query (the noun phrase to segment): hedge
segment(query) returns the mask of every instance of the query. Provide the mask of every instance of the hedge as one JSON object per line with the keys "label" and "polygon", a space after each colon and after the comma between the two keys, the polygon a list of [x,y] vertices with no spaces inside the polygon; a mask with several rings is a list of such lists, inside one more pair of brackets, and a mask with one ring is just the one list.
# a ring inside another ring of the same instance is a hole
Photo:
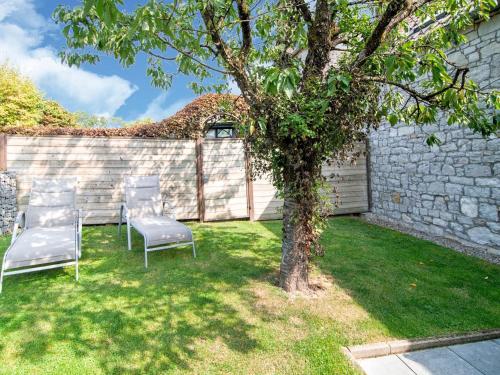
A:
{"label": "hedge", "polygon": [[196,99],[172,116],[159,122],[151,124],[141,124],[129,127],[121,128],[89,128],[67,127],[35,126],[26,127],[20,126],[8,126],[3,128],[2,132],[6,134],[32,136],[45,136],[64,135],[98,137],[129,137],[152,138],[190,138],[194,139],[204,135],[204,128],[207,121],[213,116],[218,115],[239,118],[249,110],[241,96],[229,94],[206,94]]}

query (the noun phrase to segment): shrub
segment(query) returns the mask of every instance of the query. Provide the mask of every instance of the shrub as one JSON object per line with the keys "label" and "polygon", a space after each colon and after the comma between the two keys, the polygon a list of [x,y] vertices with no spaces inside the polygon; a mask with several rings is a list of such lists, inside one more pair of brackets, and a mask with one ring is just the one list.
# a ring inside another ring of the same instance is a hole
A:
{"label": "shrub", "polygon": [[29,78],[25,77],[15,69],[5,64],[0,65],[0,129],[10,126],[24,128],[39,127],[72,127],[76,126],[76,117],[55,101],[45,99],[42,93]]}

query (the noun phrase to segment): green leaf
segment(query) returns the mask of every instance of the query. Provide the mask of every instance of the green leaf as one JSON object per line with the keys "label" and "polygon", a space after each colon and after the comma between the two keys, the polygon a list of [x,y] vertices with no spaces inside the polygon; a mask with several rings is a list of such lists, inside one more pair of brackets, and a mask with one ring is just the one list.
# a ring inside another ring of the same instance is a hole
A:
{"label": "green leaf", "polygon": [[389,114],[387,118],[389,122],[391,125],[392,126],[396,125],[398,121],[398,116],[393,113]]}
{"label": "green leaf", "polygon": [[428,146],[432,146],[436,145],[437,146],[442,144],[442,142],[435,134],[431,134],[426,140],[426,142]]}

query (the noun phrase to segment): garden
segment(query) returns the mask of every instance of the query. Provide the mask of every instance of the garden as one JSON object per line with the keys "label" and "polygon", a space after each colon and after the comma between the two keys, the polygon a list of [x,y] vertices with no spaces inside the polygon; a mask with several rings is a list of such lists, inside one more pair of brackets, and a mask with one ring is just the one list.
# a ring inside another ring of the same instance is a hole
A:
{"label": "garden", "polygon": [[[361,374],[345,347],[392,340],[432,338],[442,344],[442,335],[487,335],[500,327],[500,281],[499,170],[500,92],[498,88],[498,4],[494,1],[415,0],[292,1],[214,0],[156,1],[88,0],[51,4],[26,0],[10,2],[0,13],[0,51],[9,52],[0,58],[0,258],[0,374]],[[494,353],[477,352],[483,363],[499,365],[497,340]],[[390,357],[403,366],[388,343],[389,352],[372,356]]]}
{"label": "garden", "polygon": [[[149,254],[149,269],[144,269],[142,238],[134,231],[132,252],[127,250],[126,236],[118,237],[116,225],[84,226],[79,282],[74,281],[74,267],[7,277],[0,300],[0,373],[5,374],[193,373],[270,374],[357,374],[356,370],[341,352],[342,346],[399,338],[409,338],[475,331],[500,327],[500,270],[497,266],[401,233],[369,224],[356,217],[336,217],[328,221],[322,240],[326,251],[324,257],[314,257],[311,266],[311,290],[290,295],[278,287],[282,221],[249,222],[187,223],[192,228],[197,246],[197,257],[193,258],[190,249],[181,247]],[[8,246],[9,236],[0,238],[0,257]]]}

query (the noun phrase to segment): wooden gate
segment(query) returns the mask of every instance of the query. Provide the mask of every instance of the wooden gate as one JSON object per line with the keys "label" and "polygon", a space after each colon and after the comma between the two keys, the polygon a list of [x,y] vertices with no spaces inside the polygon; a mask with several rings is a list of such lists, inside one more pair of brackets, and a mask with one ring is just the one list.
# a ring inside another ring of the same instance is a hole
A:
{"label": "wooden gate", "polygon": [[238,139],[205,139],[202,144],[203,182],[203,207],[204,211],[203,219],[206,221],[235,219],[249,217],[248,210],[246,166],[244,147],[243,141]]}

